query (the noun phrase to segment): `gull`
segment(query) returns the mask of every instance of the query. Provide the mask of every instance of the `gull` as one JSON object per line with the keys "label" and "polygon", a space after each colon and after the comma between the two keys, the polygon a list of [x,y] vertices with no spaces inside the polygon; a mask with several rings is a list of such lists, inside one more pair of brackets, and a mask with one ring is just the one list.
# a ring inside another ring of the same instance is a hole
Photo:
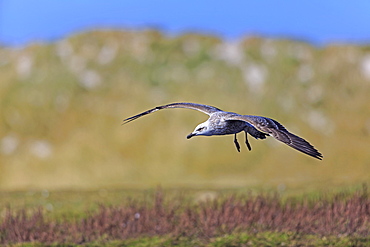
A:
{"label": "gull", "polygon": [[240,152],[240,145],[237,139],[237,133],[244,131],[246,140],[245,142],[248,149],[251,151],[251,147],[248,140],[248,134],[257,139],[266,139],[267,136],[271,136],[278,140],[299,151],[320,160],[323,158],[322,154],[317,150],[308,142],[304,139],[290,132],[281,124],[275,120],[266,117],[249,115],[241,115],[236,113],[223,111],[220,109],[212,106],[201,104],[180,102],[182,103],[172,103],[156,107],[123,120],[123,125],[144,116],[163,109],[172,108],[184,108],[197,110],[206,114],[209,115],[208,120],[198,125],[193,132],[187,135],[187,139],[197,136],[229,135],[234,134],[234,143],[238,152]]}

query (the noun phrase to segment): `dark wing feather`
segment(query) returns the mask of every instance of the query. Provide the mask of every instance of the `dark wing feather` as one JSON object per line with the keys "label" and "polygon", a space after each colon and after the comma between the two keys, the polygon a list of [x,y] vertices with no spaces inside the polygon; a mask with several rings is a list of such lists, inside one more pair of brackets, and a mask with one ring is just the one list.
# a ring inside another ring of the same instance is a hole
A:
{"label": "dark wing feather", "polygon": [[232,115],[230,120],[240,120],[245,121],[251,124],[260,131],[268,134],[272,136],[276,139],[284,143],[297,150],[320,160],[323,158],[323,155],[317,150],[308,142],[302,138],[293,134],[288,131],[285,127],[275,120],[268,118],[258,116],[242,115],[237,115],[233,116]]}
{"label": "dark wing feather", "polygon": [[162,106],[158,106],[156,107],[136,115],[125,119],[123,120],[123,124],[125,124],[137,119],[141,117],[157,111],[162,109],[173,108],[186,108],[190,109],[197,110],[206,114],[210,115],[213,113],[221,110],[215,107],[207,105],[192,103],[173,103],[171,104],[164,105]]}
{"label": "dark wing feather", "polygon": [[308,142],[302,138],[291,133],[286,130],[285,131],[272,129],[271,131],[274,138],[286,144],[295,149],[313,157],[321,160],[323,157],[321,153],[317,150]]}

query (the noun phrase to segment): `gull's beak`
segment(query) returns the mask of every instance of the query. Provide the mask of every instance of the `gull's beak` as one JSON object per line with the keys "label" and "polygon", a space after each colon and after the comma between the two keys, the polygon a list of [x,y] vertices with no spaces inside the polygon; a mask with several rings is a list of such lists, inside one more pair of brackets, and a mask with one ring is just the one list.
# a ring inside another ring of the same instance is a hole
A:
{"label": "gull's beak", "polygon": [[189,139],[197,134],[191,133],[188,135],[187,134],[187,139]]}

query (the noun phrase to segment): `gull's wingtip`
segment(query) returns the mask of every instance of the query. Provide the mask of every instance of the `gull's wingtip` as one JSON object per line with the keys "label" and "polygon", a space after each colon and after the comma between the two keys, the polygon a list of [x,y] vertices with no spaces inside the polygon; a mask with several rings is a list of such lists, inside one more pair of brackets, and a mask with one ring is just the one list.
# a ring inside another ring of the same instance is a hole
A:
{"label": "gull's wingtip", "polygon": [[141,113],[131,117],[124,119],[122,124],[121,125],[127,124],[128,123],[137,119],[148,114],[152,113],[161,109],[163,109],[163,106],[159,106]]}
{"label": "gull's wingtip", "polygon": [[320,160],[323,160],[324,157],[323,156],[320,152],[319,154],[314,157],[318,159]]}
{"label": "gull's wingtip", "polygon": [[126,124],[137,119],[139,117],[135,116],[133,117],[129,117],[131,118],[124,119],[122,125]]}
{"label": "gull's wingtip", "polygon": [[127,119],[123,119],[125,120],[122,120],[122,124],[120,125],[124,125],[130,122],[131,121],[127,121]]}

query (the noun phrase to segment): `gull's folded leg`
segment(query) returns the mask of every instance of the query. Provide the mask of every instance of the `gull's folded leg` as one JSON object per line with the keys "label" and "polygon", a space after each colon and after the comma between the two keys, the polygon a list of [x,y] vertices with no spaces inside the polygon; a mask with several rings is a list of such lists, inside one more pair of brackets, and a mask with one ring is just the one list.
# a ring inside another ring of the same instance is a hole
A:
{"label": "gull's folded leg", "polygon": [[236,147],[238,152],[240,152],[240,146],[237,140],[236,135],[235,133],[234,138],[234,143]]}
{"label": "gull's folded leg", "polygon": [[249,150],[250,151],[251,151],[251,147],[248,140],[248,134],[249,133],[245,132],[245,137],[246,141],[245,142]]}

